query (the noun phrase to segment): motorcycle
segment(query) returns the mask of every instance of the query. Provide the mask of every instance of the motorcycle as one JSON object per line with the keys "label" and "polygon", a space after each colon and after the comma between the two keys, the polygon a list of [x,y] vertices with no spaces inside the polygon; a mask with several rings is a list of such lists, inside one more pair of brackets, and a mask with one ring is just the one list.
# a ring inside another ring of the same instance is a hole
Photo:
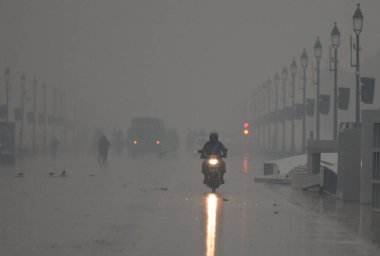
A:
{"label": "motorcycle", "polygon": [[[205,165],[206,169],[205,171],[207,176],[206,182],[205,184],[213,191],[211,192],[215,192],[217,188],[219,188],[221,184],[223,184],[221,180],[222,172],[222,164],[223,164],[222,160],[222,156],[214,155],[210,155],[206,157],[205,161]],[[201,149],[197,152],[202,153]]]}

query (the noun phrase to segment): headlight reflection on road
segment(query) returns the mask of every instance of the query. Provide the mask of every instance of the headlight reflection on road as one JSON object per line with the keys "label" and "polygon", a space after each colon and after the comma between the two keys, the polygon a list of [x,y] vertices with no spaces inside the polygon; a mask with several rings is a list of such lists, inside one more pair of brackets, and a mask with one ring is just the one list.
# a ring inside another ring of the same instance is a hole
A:
{"label": "headlight reflection on road", "polygon": [[217,221],[218,201],[218,197],[214,194],[211,193],[207,195],[206,203],[207,211],[207,220],[206,241],[206,256],[214,256],[215,254],[216,235]]}

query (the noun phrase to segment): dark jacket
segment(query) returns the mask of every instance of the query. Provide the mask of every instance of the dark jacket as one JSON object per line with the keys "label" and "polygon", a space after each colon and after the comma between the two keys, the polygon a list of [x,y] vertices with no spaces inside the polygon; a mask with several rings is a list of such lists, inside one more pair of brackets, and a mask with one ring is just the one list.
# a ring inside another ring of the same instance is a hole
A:
{"label": "dark jacket", "polygon": [[226,157],[227,155],[227,150],[223,144],[219,141],[209,141],[207,142],[206,142],[202,150],[201,157],[203,159],[207,158],[207,156],[212,155],[217,155],[221,157]]}
{"label": "dark jacket", "polygon": [[99,148],[99,152],[101,153],[105,153],[107,152],[110,145],[110,144],[106,136],[102,136],[99,140],[98,146]]}

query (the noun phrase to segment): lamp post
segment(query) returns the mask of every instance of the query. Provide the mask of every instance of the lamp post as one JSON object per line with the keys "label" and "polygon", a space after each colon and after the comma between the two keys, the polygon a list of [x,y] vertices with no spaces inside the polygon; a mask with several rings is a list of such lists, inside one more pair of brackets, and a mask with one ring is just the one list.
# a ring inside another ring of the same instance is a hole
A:
{"label": "lamp post", "polygon": [[353,29],[356,35],[356,45],[353,46],[353,49],[356,50],[356,61],[355,65],[350,65],[356,68],[356,123],[360,123],[360,70],[360,55],[359,57],[360,49],[360,33],[362,32],[363,26],[363,15],[360,9],[360,4],[357,4],[357,8],[353,16]]}
{"label": "lamp post", "polygon": [[66,91],[63,91],[62,94],[62,125],[61,123],[63,130],[63,140],[65,145],[67,141],[67,132],[66,128],[67,128],[66,124],[66,120],[67,102],[67,98]]}
{"label": "lamp post", "polygon": [[32,141],[33,153],[35,153],[36,147],[36,98],[37,82],[36,78],[34,78],[33,83],[33,97],[33,130]]}
{"label": "lamp post", "polygon": [[[263,107],[261,103],[261,92],[260,87],[258,87],[255,94],[256,94],[255,99],[257,108],[257,112],[256,116],[259,121],[260,122],[256,122],[256,126],[258,130],[257,133],[258,134],[257,138],[259,149],[262,149],[262,123]],[[255,123],[253,126],[255,127]]]}
{"label": "lamp post", "polygon": [[[73,111],[74,109],[73,118],[73,124],[74,122],[73,130],[74,128],[73,134],[76,135],[78,129],[76,128],[78,128],[78,124],[77,123],[79,122],[77,116],[78,116],[77,113],[78,99],[74,94],[73,97]],[[254,132],[253,136],[256,138],[256,134]],[[255,108],[252,110],[257,111],[257,109]],[[253,99],[254,103],[256,103],[255,100],[256,99]],[[83,108],[82,111],[84,111]],[[253,116],[256,117],[256,115]]]}
{"label": "lamp post", "polygon": [[267,130],[268,128],[267,135],[267,150],[270,151],[271,149],[271,122],[270,118],[271,110],[271,80],[268,78],[267,82],[264,84],[266,84],[267,96],[268,97],[267,100],[268,107],[267,114]]}
{"label": "lamp post", "polygon": [[261,92],[262,100],[261,98],[262,104],[262,141],[262,146],[265,151],[266,149],[266,128],[267,121],[266,118],[267,109],[266,98],[266,90],[265,83],[263,83],[261,87]]}
{"label": "lamp post", "polygon": [[[285,113],[286,107],[286,85],[288,77],[288,72],[286,67],[284,67],[281,74],[282,83],[283,97],[283,110]],[[283,118],[282,125],[282,150],[285,155],[286,151],[286,142],[285,138],[286,134],[285,135],[286,125],[286,118]]]}
{"label": "lamp post", "polygon": [[52,93],[52,110],[53,132],[53,137],[57,136],[56,135],[56,131],[57,115],[57,89],[55,88],[53,88]]}
{"label": "lamp post", "polygon": [[279,117],[278,100],[278,90],[280,77],[279,76],[277,72],[274,77],[275,93],[275,112],[276,116],[275,121],[275,127],[274,140],[273,144],[274,146],[274,150],[277,155],[278,145],[278,127]]}
{"label": "lamp post", "polygon": [[322,56],[322,46],[318,36],[314,46],[314,55],[317,61],[316,74],[317,72],[316,91],[316,140],[319,140],[320,138],[320,115],[319,111],[320,91],[320,60]]}
{"label": "lamp post", "polygon": [[297,71],[297,65],[295,59],[295,57],[291,63],[290,67],[292,79],[292,114],[291,133],[291,151],[293,155],[295,152],[295,114],[294,116],[295,108],[295,78]]}
{"label": "lamp post", "polygon": [[47,137],[46,128],[46,117],[47,99],[47,87],[45,82],[42,86],[42,107],[43,125],[43,133],[42,144],[44,151],[46,148],[46,141],[47,143],[46,135]]}
{"label": "lamp post", "polygon": [[7,123],[9,119],[8,117],[9,109],[9,97],[10,85],[10,81],[11,75],[9,67],[7,67],[4,74],[5,85],[6,93],[6,119]]}
{"label": "lamp post", "polygon": [[64,131],[62,126],[63,108],[63,91],[61,90],[59,90],[57,95],[58,99],[57,101],[58,103],[58,107],[57,114],[58,112],[58,117],[59,123],[58,121],[59,136],[62,142],[63,140],[63,133]]}
{"label": "lamp post", "polygon": [[25,105],[25,89],[26,79],[25,74],[22,74],[20,78],[20,86],[21,92],[20,99],[21,107],[20,105],[21,118],[19,140],[19,147],[21,151],[23,144],[24,123],[24,119]]}
{"label": "lamp post", "polygon": [[303,51],[301,55],[301,66],[303,70],[303,74],[302,78],[303,82],[303,107],[302,126],[302,152],[305,152],[306,148],[306,70],[308,66],[308,56],[305,49],[303,49]]}
{"label": "lamp post", "polygon": [[340,34],[336,21],[335,23],[331,33],[331,43],[334,50],[334,51],[333,63],[334,65],[332,69],[330,67],[330,70],[334,72],[334,106],[333,119],[334,117],[333,124],[333,140],[337,140],[338,135],[337,130],[338,125],[337,110],[338,109],[337,104],[337,76],[338,52],[338,48],[340,44]]}
{"label": "lamp post", "polygon": [[260,138],[261,144],[260,142],[261,148],[261,149],[265,150],[265,138],[266,134],[265,129],[265,115],[266,111],[265,96],[265,89],[263,85],[262,84],[259,88],[259,92],[260,106],[261,111],[260,116],[261,120],[260,125]]}

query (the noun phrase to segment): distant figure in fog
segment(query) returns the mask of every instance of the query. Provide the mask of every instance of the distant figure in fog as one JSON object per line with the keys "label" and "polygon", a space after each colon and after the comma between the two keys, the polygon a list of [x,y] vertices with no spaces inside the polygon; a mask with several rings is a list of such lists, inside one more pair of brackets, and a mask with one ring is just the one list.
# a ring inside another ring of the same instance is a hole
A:
{"label": "distant figure in fog", "polygon": [[98,161],[102,163],[106,163],[108,155],[108,151],[110,144],[110,143],[105,135],[104,134],[99,138],[98,145],[98,150],[99,152]]}
{"label": "distant figure in fog", "polygon": [[54,159],[55,159],[57,154],[59,142],[56,136],[54,134],[51,139],[50,144],[51,158]]}

